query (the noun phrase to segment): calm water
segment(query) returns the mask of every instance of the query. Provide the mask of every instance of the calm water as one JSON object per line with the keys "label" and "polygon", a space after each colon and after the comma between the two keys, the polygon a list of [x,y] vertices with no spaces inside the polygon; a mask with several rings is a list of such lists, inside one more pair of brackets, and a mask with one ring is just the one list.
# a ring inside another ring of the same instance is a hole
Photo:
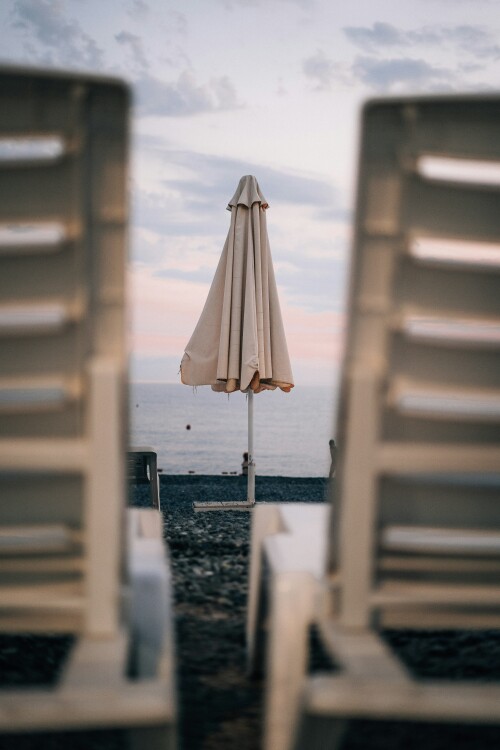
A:
{"label": "calm water", "polygon": [[[130,416],[131,428],[130,443],[137,445],[151,445],[157,448],[160,468],[170,474],[194,472],[200,474],[240,473],[243,452],[247,449],[247,398],[239,392],[229,396],[213,392],[209,387],[192,388],[179,384],[130,384]],[[264,392],[254,397],[254,458],[258,475],[309,477],[327,476],[330,464],[329,439],[334,436],[334,408],[335,394],[331,388],[317,387],[297,387],[288,395],[280,391]]]}

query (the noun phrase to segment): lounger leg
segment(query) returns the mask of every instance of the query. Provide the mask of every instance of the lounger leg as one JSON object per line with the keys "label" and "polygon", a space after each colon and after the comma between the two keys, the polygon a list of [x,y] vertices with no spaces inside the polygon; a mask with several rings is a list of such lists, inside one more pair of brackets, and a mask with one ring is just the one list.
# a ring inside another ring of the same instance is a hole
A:
{"label": "lounger leg", "polygon": [[252,511],[252,520],[249,583],[249,589],[247,609],[246,637],[247,653],[247,668],[249,673],[253,674],[259,669],[257,641],[262,624],[261,592],[263,587],[263,568],[262,564],[263,552],[263,546],[266,536],[271,535],[281,530],[279,506],[270,504],[268,505],[256,505]]}
{"label": "lounger leg", "polygon": [[297,725],[300,696],[307,664],[308,652],[308,627],[311,621],[314,601],[315,581],[311,575],[303,572],[276,572],[272,575],[270,590],[270,626],[267,656],[265,729],[264,750],[291,750]]}

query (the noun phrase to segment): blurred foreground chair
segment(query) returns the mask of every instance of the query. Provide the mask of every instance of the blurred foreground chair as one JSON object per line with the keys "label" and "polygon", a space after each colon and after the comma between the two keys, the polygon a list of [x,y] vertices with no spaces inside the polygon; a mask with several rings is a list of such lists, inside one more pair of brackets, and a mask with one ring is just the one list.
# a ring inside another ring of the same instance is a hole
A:
{"label": "blurred foreground chair", "polygon": [[150,488],[150,492],[152,507],[160,510],[160,497],[159,480],[157,464],[157,452],[155,448],[151,446],[131,446],[128,450],[128,477],[130,485],[148,485]]}
{"label": "blurred foreground chair", "polygon": [[126,255],[129,91],[120,81],[54,72],[2,68],[0,76],[0,404],[0,631],[14,633],[71,633],[77,638],[55,689],[0,690],[0,733],[121,728],[140,746],[171,748],[175,747],[175,697],[173,677],[170,576],[159,513],[153,510],[126,510],[126,422],[125,279]]}
{"label": "blurred foreground chair", "polygon": [[[372,101],[363,110],[347,340],[339,399],[337,476],[330,507],[259,506],[254,510],[248,620],[249,667],[256,669],[267,640],[265,750],[330,750],[339,747],[349,718],[500,724],[500,689],[499,685],[417,681],[379,635],[382,628],[436,629],[500,628],[500,144],[500,98],[493,96],[459,96]],[[317,625],[323,646],[339,669],[335,672],[306,676],[308,627]]]}

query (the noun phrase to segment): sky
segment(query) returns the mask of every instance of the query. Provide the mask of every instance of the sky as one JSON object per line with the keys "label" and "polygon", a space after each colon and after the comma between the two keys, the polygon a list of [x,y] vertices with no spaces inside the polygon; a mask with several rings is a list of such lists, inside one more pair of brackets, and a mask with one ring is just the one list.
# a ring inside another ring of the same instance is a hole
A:
{"label": "sky", "polygon": [[130,374],[133,381],[179,382],[179,362],[201,312],[228,232],[230,216],[225,208],[243,174],[255,174],[270,206],[266,216],[285,329],[296,385],[329,385],[335,380],[342,355],[346,282],[348,275],[360,108],[368,98],[406,94],[496,90],[500,81],[500,0],[183,0],[2,0],[0,7],[0,61],[117,76],[128,82],[132,89],[129,246]]}

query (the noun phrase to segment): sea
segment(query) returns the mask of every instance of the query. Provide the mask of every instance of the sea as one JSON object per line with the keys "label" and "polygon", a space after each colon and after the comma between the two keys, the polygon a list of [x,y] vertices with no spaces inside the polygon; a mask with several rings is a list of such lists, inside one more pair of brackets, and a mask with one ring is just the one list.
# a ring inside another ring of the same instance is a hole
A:
{"label": "sea", "polygon": [[[247,397],[239,391],[230,395],[213,392],[209,386],[194,388],[180,384],[132,383],[129,386],[130,444],[138,446],[147,445],[155,447],[158,454],[158,467],[167,474],[239,474],[247,444]],[[288,394],[277,390],[263,392],[254,396],[253,405],[254,419],[254,457],[257,475],[295,477],[327,477],[330,466],[329,440],[335,437],[335,413],[336,391],[329,387],[297,386]]]}

